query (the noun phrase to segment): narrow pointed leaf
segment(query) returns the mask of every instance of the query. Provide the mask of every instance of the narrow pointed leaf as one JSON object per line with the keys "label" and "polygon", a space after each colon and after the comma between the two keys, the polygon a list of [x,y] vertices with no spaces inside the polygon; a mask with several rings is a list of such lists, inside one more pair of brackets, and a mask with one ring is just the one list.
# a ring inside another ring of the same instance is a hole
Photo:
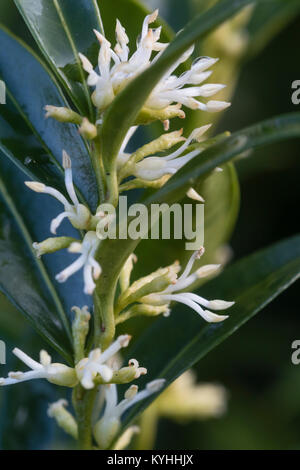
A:
{"label": "narrow pointed leaf", "polygon": [[[71,360],[70,328],[63,305],[52,283],[44,263],[36,257],[32,246],[33,240],[32,235],[34,229],[29,220],[25,218],[27,213],[34,212],[34,207],[27,198],[25,192],[21,186],[22,176],[20,172],[4,155],[0,153],[0,203],[1,207],[0,230],[0,289],[15,305],[41,335],[58,351],[67,359]],[[37,216],[39,223],[42,219]]]}
{"label": "narrow pointed leaf", "polygon": [[62,152],[64,148],[71,155],[75,182],[84,199],[88,201],[91,206],[95,206],[97,202],[97,193],[95,179],[88,152],[78,132],[76,126],[57,122],[53,119],[45,119],[45,112],[44,107],[48,104],[59,106],[66,106],[66,102],[49,72],[29,49],[4,29],[0,29],[0,78],[6,83],[7,99],[7,106],[0,106],[0,149],[12,160],[30,177],[55,186],[59,189],[63,189]]}
{"label": "narrow pointed leaf", "polygon": [[254,9],[247,27],[247,32],[250,38],[250,42],[247,54],[247,60],[261,51],[272,38],[291,21],[296,17],[300,10],[300,4],[298,0],[273,0],[270,2],[265,2],[257,4]]}
{"label": "narrow pointed leaf", "polygon": [[85,79],[85,75],[78,55],[79,51],[87,56],[95,64],[98,51],[98,43],[92,29],[102,30],[102,24],[96,0],[76,0],[76,8],[71,0],[15,0],[15,3],[23,17],[41,50],[73,101],[81,111],[89,112],[90,116],[94,115],[90,98],[90,94]]}

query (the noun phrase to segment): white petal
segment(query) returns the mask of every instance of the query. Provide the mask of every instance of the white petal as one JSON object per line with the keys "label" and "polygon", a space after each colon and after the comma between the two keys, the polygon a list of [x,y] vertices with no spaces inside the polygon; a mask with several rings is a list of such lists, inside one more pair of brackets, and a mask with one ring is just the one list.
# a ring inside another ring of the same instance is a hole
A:
{"label": "white petal", "polygon": [[197,193],[195,189],[191,188],[187,191],[186,195],[191,199],[201,202],[205,202],[205,201],[201,195]]}
{"label": "white petal", "polygon": [[43,368],[41,364],[38,362],[34,360],[25,353],[19,349],[18,348],[14,348],[12,352],[17,357],[30,368],[34,370]]}
{"label": "white petal", "polygon": [[64,211],[51,221],[50,228],[51,233],[56,235],[57,229],[65,218],[70,217],[74,214],[73,213]]}
{"label": "white petal", "polygon": [[86,258],[86,254],[82,254],[77,260],[68,267],[58,274],[55,277],[58,282],[65,282],[69,277],[82,268],[85,262]]}
{"label": "white petal", "polygon": [[212,101],[214,100],[207,102],[206,107],[208,112],[218,112],[223,110],[227,108],[231,105],[231,103],[222,101]]}
{"label": "white petal", "polygon": [[209,302],[208,308],[210,308],[214,310],[224,310],[229,308],[235,304],[235,302],[232,302],[220,300],[213,300]]}

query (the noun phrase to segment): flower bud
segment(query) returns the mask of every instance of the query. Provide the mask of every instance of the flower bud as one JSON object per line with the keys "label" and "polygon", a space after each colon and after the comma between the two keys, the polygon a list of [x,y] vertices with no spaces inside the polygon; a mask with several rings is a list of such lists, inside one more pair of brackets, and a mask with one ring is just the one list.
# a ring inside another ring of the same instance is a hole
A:
{"label": "flower bud", "polygon": [[94,124],[90,123],[90,122],[87,118],[83,118],[81,125],[79,129],[79,133],[86,139],[91,140],[95,139],[97,136],[97,128]]}
{"label": "flower bud", "polygon": [[41,242],[40,243],[36,242],[33,243],[33,247],[36,253],[36,255],[39,259],[42,255],[49,253],[53,253],[62,249],[68,248],[72,243],[76,242],[76,239],[69,237],[64,236],[66,237],[52,237],[45,240]]}
{"label": "flower bud", "polygon": [[143,298],[143,297],[156,292],[161,292],[176,281],[177,274],[180,268],[178,263],[174,263],[174,264],[170,266],[165,268],[161,268],[151,274],[136,281],[120,296],[117,307],[117,311],[121,311],[128,305],[131,303],[136,302]]}
{"label": "flower bud", "polygon": [[89,229],[89,225],[91,218],[91,214],[89,210],[86,206],[82,204],[78,204],[76,209],[76,213],[73,214],[75,215],[71,215],[70,214],[69,219],[71,223],[76,229],[83,230],[87,230]]}
{"label": "flower bud", "polygon": [[76,422],[72,414],[68,412],[65,408],[68,404],[66,400],[61,399],[54,403],[49,405],[48,412],[48,417],[54,418],[59,427],[61,427],[67,434],[71,435],[74,439],[78,439],[78,427]]}
{"label": "flower bud", "polygon": [[80,360],[84,358],[85,354],[85,343],[86,339],[89,329],[89,321],[91,317],[90,313],[88,311],[88,307],[86,306],[81,309],[75,306],[71,309],[75,312],[75,317],[72,326],[73,341],[74,345],[75,359],[75,363],[79,362]]}
{"label": "flower bud", "polygon": [[72,387],[76,386],[78,384],[78,380],[75,369],[69,367],[63,364],[57,363],[52,363],[49,369],[47,380],[51,383],[61,386]]}
{"label": "flower bud", "polygon": [[120,419],[115,417],[111,417],[110,419],[101,419],[95,424],[94,429],[94,436],[97,443],[100,449],[107,449],[110,445],[113,440],[116,436],[120,428],[121,424]]}
{"label": "flower bud", "polygon": [[59,107],[48,105],[46,105],[44,109],[45,109],[46,113],[45,117],[48,118],[50,117],[55,119],[60,122],[72,123],[75,124],[80,125],[82,122],[83,118],[79,114],[68,108],[63,107]]}
{"label": "flower bud", "polygon": [[185,119],[185,114],[181,107],[181,103],[176,105],[170,105],[165,108],[161,109],[157,109],[145,107],[143,107],[139,114],[137,118],[136,125],[143,125],[148,124],[154,121],[159,120],[163,122],[171,119],[177,117],[181,119]]}

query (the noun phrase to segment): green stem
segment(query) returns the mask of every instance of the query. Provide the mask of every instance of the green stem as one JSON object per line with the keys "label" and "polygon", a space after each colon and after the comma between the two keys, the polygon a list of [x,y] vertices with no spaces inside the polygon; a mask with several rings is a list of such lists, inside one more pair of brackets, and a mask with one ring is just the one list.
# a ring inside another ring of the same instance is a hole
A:
{"label": "green stem", "polygon": [[99,195],[100,202],[104,201],[105,197],[106,187],[105,176],[105,172],[101,156],[101,148],[99,139],[97,139],[92,142],[91,150],[91,156],[93,167],[96,177],[96,179],[98,187]]}
{"label": "green stem", "polygon": [[119,199],[119,187],[117,173],[116,169],[113,167],[106,173],[107,191],[107,196],[108,201],[107,202],[111,204],[115,207],[117,207]]}
{"label": "green stem", "polygon": [[73,401],[74,407],[76,411],[78,427],[78,443],[79,449],[84,450],[90,450],[93,448],[92,429],[92,414],[95,400],[97,392],[97,387],[90,391],[86,390],[79,384],[73,391]]}
{"label": "green stem", "polygon": [[99,345],[102,349],[106,349],[110,345],[114,338],[115,334],[114,302],[115,286],[112,287],[105,292],[105,291],[99,289],[96,293],[95,310],[94,314],[95,316],[95,344],[96,348]]}

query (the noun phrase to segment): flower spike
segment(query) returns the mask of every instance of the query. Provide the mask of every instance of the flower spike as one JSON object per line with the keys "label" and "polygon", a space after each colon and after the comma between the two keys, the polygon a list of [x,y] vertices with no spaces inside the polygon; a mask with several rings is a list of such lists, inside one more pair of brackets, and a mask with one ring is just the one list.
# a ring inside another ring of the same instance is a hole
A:
{"label": "flower spike", "polygon": [[210,309],[218,311],[228,309],[235,303],[221,300],[208,300],[194,293],[181,292],[191,285],[198,279],[208,276],[212,274],[219,269],[220,265],[205,265],[193,273],[191,271],[195,260],[200,258],[204,252],[203,246],[200,250],[194,252],[190,258],[183,272],[175,282],[170,284],[166,289],[160,292],[154,292],[139,299],[139,302],[146,305],[161,306],[166,306],[168,307],[171,302],[175,301],[186,305],[198,313],[202,318],[208,322],[221,322],[229,317],[226,315],[218,315],[207,309]]}
{"label": "flower spike", "polygon": [[166,156],[161,157],[153,156],[148,157],[137,163],[133,171],[134,176],[143,180],[154,181],[159,179],[166,175],[170,175],[174,174],[188,162],[201,153],[202,149],[200,148],[195,149],[187,153],[184,153],[193,140],[199,141],[201,137],[210,127],[210,125],[206,125],[194,130],[181,146],[175,151]]}
{"label": "flower spike", "polygon": [[[100,48],[98,65],[99,73],[94,70],[92,64],[83,54],[79,55],[84,69],[89,74],[87,82],[89,86],[94,86],[95,90],[92,95],[92,99],[95,106],[102,112],[109,105],[117,94],[134,78],[156,61],[168,44],[159,42],[162,27],[152,29],[148,26],[157,20],[158,10],[154,12],[146,16],[143,22],[141,34],[137,42],[137,49],[131,56],[128,45],[129,40],[124,27],[117,18],[116,25],[116,46],[112,49],[109,41],[98,31],[94,31],[100,44]],[[228,107],[230,103],[219,101],[209,101],[205,104],[195,98],[199,97],[205,98],[215,95],[225,86],[221,84],[206,84],[199,86],[210,76],[211,71],[207,70],[216,63],[218,59],[202,57],[194,61],[190,69],[178,77],[173,74],[180,64],[188,60],[194,50],[194,46],[187,50],[170,68],[153,90],[145,104],[145,108],[153,111],[166,110],[174,103],[183,105],[193,109],[198,109],[210,112],[218,112]],[[164,118],[165,126],[168,127],[168,118]],[[151,55],[158,52],[153,58]]]}

